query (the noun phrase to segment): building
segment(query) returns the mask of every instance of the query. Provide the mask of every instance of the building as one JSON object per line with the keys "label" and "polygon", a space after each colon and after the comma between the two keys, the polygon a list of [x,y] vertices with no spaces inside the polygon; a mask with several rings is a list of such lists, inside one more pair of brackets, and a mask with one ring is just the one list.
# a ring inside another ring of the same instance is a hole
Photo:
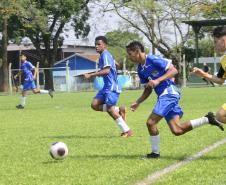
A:
{"label": "building", "polygon": [[93,80],[95,79],[88,80],[84,79],[83,75],[81,74],[92,72],[97,70],[98,68],[97,64],[97,60],[92,60],[79,54],[74,54],[70,56],[59,61],[55,63],[52,72],[53,70],[53,75],[54,87],[56,91],[77,91],[93,89]]}

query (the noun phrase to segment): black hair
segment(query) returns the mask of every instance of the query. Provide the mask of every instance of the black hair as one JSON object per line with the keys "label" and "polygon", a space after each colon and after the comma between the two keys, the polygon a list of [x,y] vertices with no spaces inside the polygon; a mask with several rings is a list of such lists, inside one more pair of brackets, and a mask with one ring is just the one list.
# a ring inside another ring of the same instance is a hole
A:
{"label": "black hair", "polygon": [[126,47],[128,49],[132,51],[134,51],[138,49],[140,49],[142,53],[143,51],[144,53],[144,47],[142,43],[138,41],[133,41],[129,43]]}
{"label": "black hair", "polygon": [[97,36],[95,39],[95,41],[102,40],[106,45],[107,43],[107,38],[104,36]]}
{"label": "black hair", "polygon": [[223,36],[226,36],[226,26],[218,26],[220,27],[216,27],[213,31],[213,35],[212,33],[213,37],[219,38]]}

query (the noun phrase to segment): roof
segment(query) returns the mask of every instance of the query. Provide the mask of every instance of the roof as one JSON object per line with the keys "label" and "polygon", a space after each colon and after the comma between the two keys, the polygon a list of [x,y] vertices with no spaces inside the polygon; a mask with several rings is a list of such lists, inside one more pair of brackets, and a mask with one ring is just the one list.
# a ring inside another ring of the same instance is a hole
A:
{"label": "roof", "polygon": [[85,56],[75,53],[76,54],[70,55],[70,56],[63,59],[59,61],[58,61],[53,65],[57,65],[57,64],[65,62],[71,58],[78,56],[82,58],[86,59],[92,62],[96,63],[99,61],[97,60],[93,60]]}
{"label": "roof", "polygon": [[212,19],[210,20],[196,20],[186,21],[182,21],[183,23],[188,24],[194,26],[215,26],[222,25],[226,25],[226,19]]}

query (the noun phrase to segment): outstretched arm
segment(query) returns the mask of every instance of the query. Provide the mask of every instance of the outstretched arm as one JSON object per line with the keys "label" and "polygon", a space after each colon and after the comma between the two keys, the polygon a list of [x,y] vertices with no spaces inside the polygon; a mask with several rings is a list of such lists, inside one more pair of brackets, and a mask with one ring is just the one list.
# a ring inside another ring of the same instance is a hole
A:
{"label": "outstretched arm", "polygon": [[221,85],[223,84],[225,80],[224,78],[220,78],[214,75],[204,72],[202,69],[195,67],[194,69],[193,67],[192,74],[194,74],[202,78],[204,78],[208,80]]}
{"label": "outstretched arm", "polygon": [[105,68],[100,70],[96,72],[88,73],[84,74],[85,79],[89,79],[93,77],[99,76],[103,76],[107,75],[110,71],[110,66],[106,67]]}

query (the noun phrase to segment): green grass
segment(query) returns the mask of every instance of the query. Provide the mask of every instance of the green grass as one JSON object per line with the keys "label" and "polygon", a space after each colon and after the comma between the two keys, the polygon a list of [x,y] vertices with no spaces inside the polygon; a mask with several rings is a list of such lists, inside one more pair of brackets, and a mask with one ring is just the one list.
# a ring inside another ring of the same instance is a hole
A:
{"label": "green grass", "polygon": [[[120,138],[118,129],[115,123],[106,113],[96,112],[90,109],[90,103],[96,92],[85,92],[81,93],[58,94],[52,99],[47,95],[29,95],[27,99],[27,105],[25,110],[16,110],[15,105],[20,102],[20,96],[0,96],[0,115],[1,119],[0,124],[0,157],[1,161],[0,166],[0,185],[96,185],[131,185],[143,179],[149,174],[196,153],[211,144],[225,137],[225,133],[214,127],[209,126],[205,126],[179,137],[173,136],[164,120],[159,123],[159,127],[161,135],[161,158],[158,160],[141,160],[140,157],[149,152],[149,138],[145,123],[147,118],[151,111],[156,100],[156,96],[152,94],[149,99],[144,102],[135,113],[128,111],[127,121],[129,125],[135,132],[135,136],[130,138]],[[159,180],[156,184],[170,184],[174,185],[185,184],[226,184],[226,172],[225,167],[226,161],[225,146],[222,146],[217,149],[168,175]],[[210,111],[216,111],[225,101],[225,87],[218,87],[214,88],[187,88],[182,90],[182,94],[181,105],[184,111],[183,121],[200,117]],[[69,156],[63,161],[54,161],[50,156],[48,152],[51,143],[57,141],[63,141],[69,146]],[[124,91],[120,97],[119,104],[123,104],[129,107],[132,102],[140,95],[142,91]],[[219,178],[213,178],[216,171]]]}

